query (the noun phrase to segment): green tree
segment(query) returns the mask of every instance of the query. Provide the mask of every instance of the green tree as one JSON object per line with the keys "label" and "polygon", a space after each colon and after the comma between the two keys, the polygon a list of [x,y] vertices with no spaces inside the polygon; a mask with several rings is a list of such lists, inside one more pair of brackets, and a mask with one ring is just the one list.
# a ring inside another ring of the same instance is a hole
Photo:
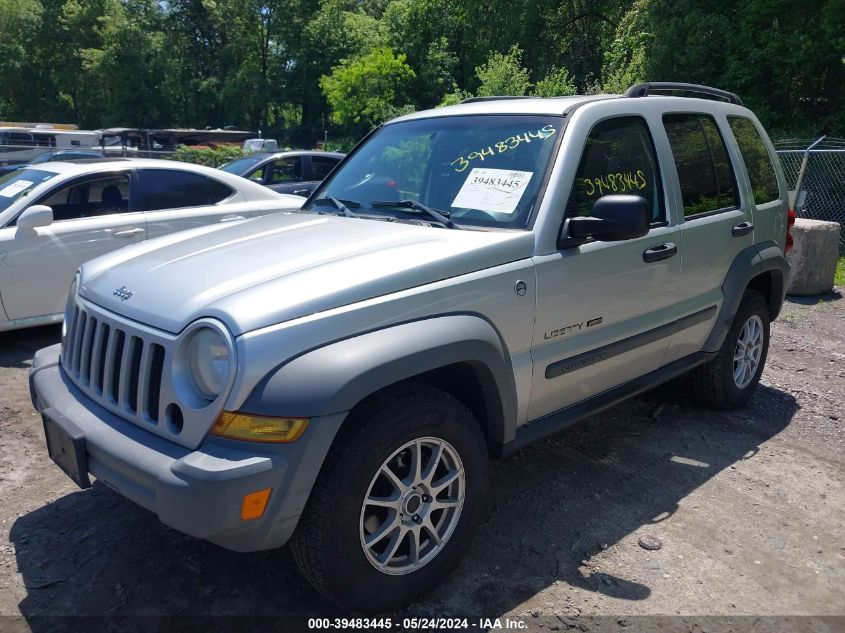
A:
{"label": "green tree", "polygon": [[[106,125],[215,127],[227,125],[256,129],[293,144],[309,145],[327,129],[332,137],[360,134],[367,125],[403,109],[458,102],[470,94],[552,95],[604,91],[619,92],[643,80],[671,80],[714,85],[738,92],[774,135],[845,134],[845,1],[837,0],[629,0],[262,0],[0,0],[0,118],[18,120],[75,122],[87,128]],[[330,105],[321,77],[352,76],[368,63],[383,67],[363,72],[376,91],[369,99],[365,89],[353,90],[357,115],[344,114],[344,103]],[[394,62],[373,53],[390,49]]]}
{"label": "green tree", "polygon": [[530,87],[529,72],[521,65],[522,51],[518,46],[514,45],[507,54],[496,52],[491,53],[486,63],[476,68],[476,72],[480,85],[477,92],[478,96],[521,96],[525,95]]}
{"label": "green tree", "polygon": [[307,18],[303,31],[301,50],[292,58],[296,76],[294,89],[302,106],[302,125],[314,129],[324,130],[330,124],[329,107],[320,83],[322,76],[331,74],[334,68],[343,60],[362,56],[375,48],[387,45],[379,19],[363,12],[356,2],[348,0],[323,0],[318,9]]}
{"label": "green tree", "polygon": [[442,107],[460,104],[464,100],[472,96],[469,92],[457,89],[457,85],[452,92],[446,94],[438,105],[438,107]]}
{"label": "green tree", "polygon": [[566,68],[553,68],[544,78],[537,82],[531,94],[538,97],[550,97],[572,95],[576,94],[577,90],[573,81],[572,77]]}
{"label": "green tree", "polygon": [[32,94],[32,78],[27,76],[28,58],[32,50],[32,36],[37,30],[41,22],[43,11],[41,3],[36,0],[0,0],[0,119],[19,119],[27,117],[26,106],[36,96]]}
{"label": "green tree", "polygon": [[383,29],[391,48],[406,55],[408,64],[415,70],[416,76],[412,91],[415,102],[421,108],[431,107],[441,102],[445,94],[454,89],[460,59],[453,46],[455,18],[450,12],[454,6],[440,0],[393,0],[387,7],[382,19]]}
{"label": "green tree", "polygon": [[605,53],[612,45],[620,20],[634,4],[634,0],[567,0],[550,9],[544,18],[546,28],[540,30],[534,45],[541,48],[541,53],[526,57],[535,69],[548,73],[552,66],[561,66],[569,69],[576,87],[583,91],[596,82],[601,75]]}
{"label": "green tree", "polygon": [[716,86],[738,93],[763,121],[770,132],[816,134],[845,128],[845,33],[841,27],[845,22],[845,4],[840,0],[750,0],[741,4],[730,0],[716,0],[706,3],[695,0],[637,0],[624,15],[606,55],[602,78],[603,88],[618,92],[642,80],[672,80]]}
{"label": "green tree", "polygon": [[161,90],[161,79],[166,71],[163,46],[164,40],[159,24],[161,18],[160,7],[156,0],[134,0],[130,2],[107,0],[104,13],[98,18],[94,29],[99,41],[98,46],[80,49],[82,91],[78,97],[86,102],[86,119],[97,120],[99,126],[121,126],[157,127],[167,125],[172,118],[169,99]]}
{"label": "green tree", "polygon": [[416,75],[407,64],[405,54],[396,55],[388,48],[377,48],[362,56],[341,62],[331,73],[322,77],[319,82],[332,109],[332,118],[336,123],[350,125],[357,128],[368,127],[383,122],[409,106],[407,90]]}
{"label": "green tree", "polygon": [[596,92],[622,93],[630,86],[645,81],[647,73],[646,62],[647,52],[654,43],[654,35],[650,28],[650,13],[652,0],[637,0],[625,14],[616,29],[615,36],[605,53],[601,82],[596,88]]}

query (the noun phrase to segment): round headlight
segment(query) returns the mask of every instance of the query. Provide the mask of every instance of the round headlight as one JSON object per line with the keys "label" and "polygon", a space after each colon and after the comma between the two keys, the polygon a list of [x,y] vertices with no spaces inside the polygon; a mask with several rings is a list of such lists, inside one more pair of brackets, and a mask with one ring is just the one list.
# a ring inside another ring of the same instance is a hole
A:
{"label": "round headlight", "polygon": [[207,327],[203,327],[198,329],[192,334],[187,346],[186,357],[189,373],[198,392],[208,400],[213,400],[220,395],[226,386],[230,373],[231,357],[229,345],[223,335],[216,330]]}
{"label": "round headlight", "polygon": [[75,297],[77,292],[79,276],[78,273],[74,278],[70,287],[63,320],[62,325],[62,340],[64,340],[67,334],[67,329],[70,323],[75,303]]}

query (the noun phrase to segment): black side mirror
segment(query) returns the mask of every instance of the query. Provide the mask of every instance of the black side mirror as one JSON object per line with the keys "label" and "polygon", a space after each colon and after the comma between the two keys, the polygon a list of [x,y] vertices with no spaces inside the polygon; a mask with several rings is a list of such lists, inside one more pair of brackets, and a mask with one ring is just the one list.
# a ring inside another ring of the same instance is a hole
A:
{"label": "black side mirror", "polygon": [[628,195],[606,195],[596,201],[591,211],[591,216],[572,217],[565,223],[559,242],[561,247],[573,246],[583,243],[590,238],[599,241],[621,241],[641,237],[648,233],[651,221],[651,212],[649,203],[642,196]]}

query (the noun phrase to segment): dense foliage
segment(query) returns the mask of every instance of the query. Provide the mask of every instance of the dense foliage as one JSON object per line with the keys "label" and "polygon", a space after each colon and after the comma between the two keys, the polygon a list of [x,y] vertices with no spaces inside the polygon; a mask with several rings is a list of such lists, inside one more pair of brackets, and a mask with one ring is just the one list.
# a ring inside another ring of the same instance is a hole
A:
{"label": "dense foliage", "polygon": [[217,147],[191,147],[182,145],[178,147],[171,157],[174,160],[204,165],[211,167],[217,167],[246,155],[245,152],[236,146],[226,145],[221,145]]}
{"label": "dense foliage", "polygon": [[0,0],[0,120],[75,122],[88,129],[109,126],[232,126],[262,131],[284,142],[311,145],[328,129],[330,138],[359,136],[368,127],[400,112],[455,102],[472,94],[568,94],[574,92],[619,91],[640,80],[674,80],[714,85],[739,93],[777,135],[845,134],[845,2],[837,0],[465,0]]}

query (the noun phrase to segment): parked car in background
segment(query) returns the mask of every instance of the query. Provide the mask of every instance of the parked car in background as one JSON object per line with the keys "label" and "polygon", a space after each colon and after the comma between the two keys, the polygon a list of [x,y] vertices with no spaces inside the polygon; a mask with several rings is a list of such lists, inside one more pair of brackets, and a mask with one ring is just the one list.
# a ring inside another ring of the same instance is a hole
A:
{"label": "parked car in background", "polygon": [[278,193],[293,194],[307,197],[314,189],[345,156],[341,153],[302,150],[271,153],[254,153],[220,166],[221,170],[238,175],[269,187]]}
{"label": "parked car in background", "polygon": [[104,158],[103,152],[99,150],[60,150],[44,152],[28,163],[0,166],[0,175],[16,171],[31,165],[36,165],[48,162],[59,161],[68,161],[90,159]]}
{"label": "parked car in background", "polygon": [[246,218],[282,210],[298,209],[302,202],[300,197],[280,195],[266,188],[225,172],[192,164],[151,159],[102,159],[72,162],[48,162],[0,175],[0,331],[40,325],[60,321],[74,272],[85,261],[123,246],[166,235],[185,229]]}
{"label": "parked car in background", "polygon": [[244,152],[279,152],[278,142],[274,139],[252,138],[244,141],[242,148]]}

